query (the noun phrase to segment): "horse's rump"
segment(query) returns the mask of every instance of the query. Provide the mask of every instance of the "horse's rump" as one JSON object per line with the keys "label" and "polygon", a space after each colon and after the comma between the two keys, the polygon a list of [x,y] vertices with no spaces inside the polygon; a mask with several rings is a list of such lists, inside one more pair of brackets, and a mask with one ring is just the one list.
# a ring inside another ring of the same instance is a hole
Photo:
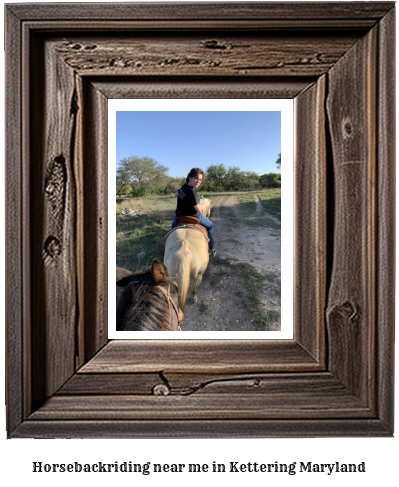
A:
{"label": "horse's rump", "polygon": [[179,299],[179,306],[183,311],[191,281],[193,282],[192,291],[192,296],[194,303],[196,300],[196,292],[209,262],[208,247],[208,241],[204,238],[198,238],[198,231],[188,227],[178,227],[166,237],[165,254],[164,261],[170,276],[177,279]]}

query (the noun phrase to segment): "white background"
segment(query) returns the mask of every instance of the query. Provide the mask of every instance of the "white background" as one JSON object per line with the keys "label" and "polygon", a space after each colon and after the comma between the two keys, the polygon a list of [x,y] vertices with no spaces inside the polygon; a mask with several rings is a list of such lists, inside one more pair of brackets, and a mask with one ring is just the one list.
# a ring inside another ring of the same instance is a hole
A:
{"label": "white background", "polygon": [[[398,465],[399,451],[397,438],[372,438],[272,439],[140,440],[6,440],[5,423],[5,408],[1,416],[2,432],[1,477],[5,482],[20,485],[25,482],[35,485],[83,485],[93,482],[100,486],[116,482],[120,486],[157,486],[165,481],[175,486],[199,485],[203,486],[204,482],[212,485],[223,482],[249,483],[253,486],[277,485],[286,486],[353,486],[359,483],[390,486],[398,485]],[[32,474],[32,461],[41,461],[47,463],[131,461],[135,463],[208,463],[227,463],[231,461],[270,463],[277,461],[282,463],[299,462],[330,463],[334,462],[353,463],[366,462],[366,474],[342,474],[304,473],[291,476],[284,474],[245,474],[241,473],[207,474],[152,474],[148,476],[137,474]],[[4,94],[4,53],[2,49],[2,72],[1,81]],[[1,224],[4,225],[4,201],[1,197]],[[1,255],[4,256],[4,232],[1,232]],[[2,170],[0,193],[4,195],[4,178]],[[4,374],[0,374],[2,382],[0,389],[4,399]],[[0,309],[4,311],[4,291],[1,295]],[[4,351],[4,333],[0,333],[1,339],[1,350]],[[3,284],[4,262],[1,268]],[[396,418],[399,409],[396,405]]]}
{"label": "white background", "polygon": [[[118,100],[108,100],[108,143],[108,182],[108,206],[109,210],[108,229],[108,253],[109,257],[108,282],[108,289],[110,298],[108,304],[108,337],[115,339],[250,339],[293,339],[293,259],[286,256],[293,256],[293,132],[294,128],[293,111],[293,100],[289,99],[281,100],[246,100],[215,99],[175,100],[163,99],[146,100]],[[116,158],[116,111],[140,111],[281,111],[281,157],[285,162],[282,167],[282,209],[281,232],[281,331],[258,331],[244,332],[240,331],[218,332],[191,331],[185,332],[146,332],[116,331],[115,274],[116,250],[116,190],[115,186]]]}

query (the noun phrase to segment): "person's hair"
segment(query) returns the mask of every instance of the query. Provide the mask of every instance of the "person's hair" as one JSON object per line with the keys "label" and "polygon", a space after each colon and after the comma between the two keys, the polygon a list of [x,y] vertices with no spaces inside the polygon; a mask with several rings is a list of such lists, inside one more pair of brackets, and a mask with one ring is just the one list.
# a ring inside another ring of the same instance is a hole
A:
{"label": "person's hair", "polygon": [[205,177],[205,174],[203,170],[199,168],[192,168],[188,175],[186,179],[187,184],[188,183],[190,178],[195,177],[197,177],[200,173],[202,176],[204,181]]}

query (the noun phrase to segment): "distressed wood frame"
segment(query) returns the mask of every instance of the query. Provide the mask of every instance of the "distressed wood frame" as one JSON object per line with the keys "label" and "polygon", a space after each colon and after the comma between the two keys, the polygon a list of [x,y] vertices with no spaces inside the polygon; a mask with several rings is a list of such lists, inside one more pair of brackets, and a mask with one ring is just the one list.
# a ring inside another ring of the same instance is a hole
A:
{"label": "distressed wood frame", "polygon": [[[10,4],[6,6],[6,139],[7,419],[9,437],[160,437],[295,436],[391,436],[393,432],[394,272],[394,167],[395,163],[394,64],[395,11],[393,2],[254,3],[178,4]],[[147,98],[294,98],[295,104],[294,340],[279,341],[247,340],[107,341],[107,99],[112,98]]]}

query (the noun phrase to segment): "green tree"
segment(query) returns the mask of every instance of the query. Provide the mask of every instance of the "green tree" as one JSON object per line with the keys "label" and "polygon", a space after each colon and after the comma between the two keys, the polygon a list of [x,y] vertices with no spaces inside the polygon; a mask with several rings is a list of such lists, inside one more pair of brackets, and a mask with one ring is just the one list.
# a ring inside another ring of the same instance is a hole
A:
{"label": "green tree", "polygon": [[277,169],[281,169],[281,154],[280,152],[276,161],[276,163]]}
{"label": "green tree", "polygon": [[238,190],[244,187],[245,176],[238,166],[233,166],[228,168],[225,179],[225,189],[228,190]]}
{"label": "green tree", "polygon": [[245,181],[245,189],[254,189],[259,187],[259,176],[257,173],[249,171],[244,171]]}
{"label": "green tree", "polygon": [[166,180],[165,179],[164,184],[159,187],[159,193],[167,195],[176,193],[176,192],[185,182],[185,178],[170,177],[168,176]]}
{"label": "green tree", "polygon": [[222,164],[217,165],[212,165],[207,168],[206,173],[207,189],[215,191],[223,190],[225,185],[226,171],[226,167]]}
{"label": "green tree", "polygon": [[121,160],[117,172],[117,195],[118,193],[118,188],[122,188],[121,191],[129,185],[131,189],[131,195],[135,197],[142,196],[157,190],[160,185],[164,184],[167,177],[168,168],[159,164],[157,161],[149,157],[130,156]]}
{"label": "green tree", "polygon": [[262,188],[280,188],[281,186],[281,174],[279,173],[270,173],[260,176],[259,181]]}
{"label": "green tree", "polygon": [[128,170],[124,167],[120,166],[117,170],[116,175],[116,193],[119,198],[122,194],[126,194],[129,189],[130,191],[130,174]]}

